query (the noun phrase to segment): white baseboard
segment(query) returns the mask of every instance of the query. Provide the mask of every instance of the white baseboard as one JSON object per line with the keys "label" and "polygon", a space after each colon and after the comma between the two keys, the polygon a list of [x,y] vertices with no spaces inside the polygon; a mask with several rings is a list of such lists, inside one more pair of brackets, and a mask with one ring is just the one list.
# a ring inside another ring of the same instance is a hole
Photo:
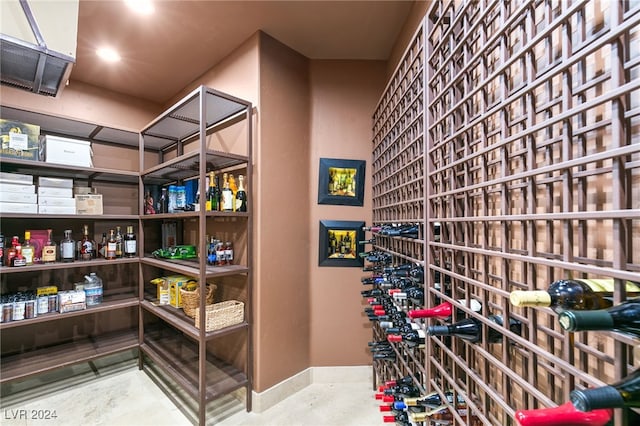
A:
{"label": "white baseboard", "polygon": [[311,367],[302,371],[291,377],[290,377],[260,393],[252,391],[252,411],[260,413],[271,407],[313,383],[342,383],[365,382],[372,382],[372,366],[339,366],[337,367]]}

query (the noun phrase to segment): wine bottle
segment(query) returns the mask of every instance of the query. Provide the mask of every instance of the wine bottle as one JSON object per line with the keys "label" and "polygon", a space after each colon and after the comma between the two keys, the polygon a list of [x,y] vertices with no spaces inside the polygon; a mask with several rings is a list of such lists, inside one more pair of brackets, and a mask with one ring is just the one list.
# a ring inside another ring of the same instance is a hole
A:
{"label": "wine bottle", "polygon": [[564,311],[557,317],[562,328],[568,331],[611,330],[623,331],[640,337],[640,298],[628,300],[618,305],[607,309],[588,311]]}
{"label": "wine bottle", "polygon": [[[553,282],[546,291],[513,291],[510,295],[510,301],[515,306],[544,307],[550,307],[558,313],[567,310],[589,310],[604,309],[613,306],[614,279],[568,279]],[[628,296],[640,296],[640,283],[626,281],[626,289]]]}
{"label": "wine bottle", "polygon": [[638,369],[618,382],[611,385],[595,388],[580,390],[573,390],[570,394],[571,401],[577,410],[582,411],[589,411],[601,409],[631,407],[640,408],[640,369]]}
{"label": "wine bottle", "polygon": [[127,231],[124,237],[124,256],[130,258],[135,257],[137,253],[137,243],[136,236],[132,225],[127,226]]}
{"label": "wine bottle", "polygon": [[[438,420],[445,421],[454,421],[454,417],[447,405],[443,405],[426,411],[413,413],[409,413],[409,417],[413,422],[417,422],[438,421]],[[468,415],[468,410],[465,406],[465,408],[457,408],[456,410],[458,415],[460,415],[465,421]]]}
{"label": "wine bottle", "polygon": [[123,237],[122,233],[121,228],[120,226],[116,226],[115,236],[116,244],[116,257],[119,258],[123,257]]}
{"label": "wine bottle", "polygon": [[[427,318],[450,319],[453,313],[453,305],[449,302],[444,302],[434,307],[429,309],[408,310],[408,316],[413,319],[422,318]],[[482,306],[479,301],[472,299],[469,300],[463,299],[456,301],[465,307],[469,307],[473,312],[481,312]],[[464,314],[464,311],[458,310],[458,314]]]}
{"label": "wine bottle", "polygon": [[[412,398],[406,398],[401,402],[398,403],[398,407],[403,405],[408,407],[413,406],[420,406],[432,408],[440,407],[445,404],[439,393],[434,391],[426,395]],[[456,396],[456,408],[462,408],[466,407],[466,403],[462,395],[458,394]],[[445,397],[449,404],[454,404],[454,393],[451,391],[444,392]]]}
{"label": "wine bottle", "polygon": [[579,426],[605,426],[613,419],[613,409],[599,409],[587,412],[578,411],[570,401],[557,407],[528,410],[519,410],[515,412],[515,418],[520,426],[564,426],[568,425]]}
{"label": "wine bottle", "polygon": [[244,176],[239,174],[238,179],[238,189],[236,193],[236,211],[241,212],[247,212],[247,195],[244,186]]}
{"label": "wine bottle", "polygon": [[222,206],[221,211],[233,211],[233,195],[229,185],[228,173],[223,173],[223,185],[221,193],[222,202]]}
{"label": "wine bottle", "polygon": [[209,173],[209,185],[207,193],[205,207],[207,211],[217,211],[218,209],[217,200],[218,202],[217,190],[215,182],[215,174],[212,170]]}
{"label": "wine bottle", "polygon": [[[443,325],[429,326],[426,333],[430,335],[450,336],[454,336],[473,343],[479,342],[482,338],[482,322],[474,318],[468,318],[450,325]],[[487,327],[487,343],[498,343],[502,341],[503,337],[502,333],[493,329],[492,327]],[[509,328],[514,333],[521,334],[521,322],[511,318]],[[502,316],[496,315],[491,315],[487,318],[499,325],[503,326],[503,320]]]}
{"label": "wine bottle", "polygon": [[405,343],[409,347],[418,347],[425,344],[425,339],[426,333],[421,329],[416,330],[412,330],[401,334],[393,334],[388,336],[387,338],[389,342],[401,342]]}

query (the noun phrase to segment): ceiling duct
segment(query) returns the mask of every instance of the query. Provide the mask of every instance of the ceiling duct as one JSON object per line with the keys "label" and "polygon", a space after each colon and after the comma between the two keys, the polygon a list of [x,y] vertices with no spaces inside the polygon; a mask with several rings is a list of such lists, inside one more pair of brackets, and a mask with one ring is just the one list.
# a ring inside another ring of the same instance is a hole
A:
{"label": "ceiling duct", "polygon": [[78,11],[78,0],[50,1],[2,0],[0,4],[2,17],[0,39],[0,75],[2,84],[8,85],[46,96],[57,96],[65,86],[75,62],[77,39]]}

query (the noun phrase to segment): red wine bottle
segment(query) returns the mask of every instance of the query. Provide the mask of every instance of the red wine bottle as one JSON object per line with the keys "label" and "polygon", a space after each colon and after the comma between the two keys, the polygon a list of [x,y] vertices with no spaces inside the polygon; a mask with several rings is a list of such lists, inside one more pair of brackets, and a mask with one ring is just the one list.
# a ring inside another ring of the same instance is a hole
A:
{"label": "red wine bottle", "polygon": [[564,426],[568,425],[579,426],[605,426],[613,419],[613,409],[600,409],[588,412],[578,411],[570,401],[557,407],[528,410],[519,410],[515,412],[515,418],[518,422],[520,426]]}
{"label": "red wine bottle", "polygon": [[587,311],[566,311],[559,314],[558,320],[563,329],[570,331],[611,330],[615,330],[640,336],[640,298],[628,300],[618,305],[607,309]]}
{"label": "red wine bottle", "polygon": [[[427,334],[433,335],[450,336],[454,336],[473,343],[479,342],[482,338],[482,322],[474,318],[468,318],[450,325],[443,325],[429,326],[427,329]],[[492,327],[488,327],[487,340],[488,343],[498,343],[502,341],[503,337],[502,333],[493,329]],[[510,319],[509,329],[514,333],[521,334],[521,323],[514,319]],[[502,316],[496,315],[491,315],[487,318],[500,325],[504,325]]]}
{"label": "red wine bottle", "polygon": [[640,407],[640,369],[638,369],[620,381],[611,385],[595,388],[580,390],[575,390],[570,393],[570,400],[578,411],[590,411],[598,409],[633,407],[637,408]]}
{"label": "red wine bottle", "polygon": [[413,347],[420,346],[425,344],[425,339],[426,333],[421,329],[416,330],[412,330],[401,334],[389,335],[387,338],[389,342],[401,342],[405,343],[409,347]]}

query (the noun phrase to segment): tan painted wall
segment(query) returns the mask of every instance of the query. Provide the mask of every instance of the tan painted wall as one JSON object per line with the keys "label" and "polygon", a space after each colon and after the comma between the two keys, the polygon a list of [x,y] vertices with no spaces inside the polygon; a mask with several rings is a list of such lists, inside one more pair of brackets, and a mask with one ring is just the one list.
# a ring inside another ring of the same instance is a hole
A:
{"label": "tan painted wall", "polygon": [[[359,268],[331,267],[318,267],[318,256],[319,220],[342,220],[372,222],[371,189],[371,118],[385,81],[385,61],[311,61],[311,155],[309,191],[311,197],[309,210],[311,211],[308,227],[311,240],[310,258],[311,268],[310,278],[311,316],[311,366],[366,365],[371,363],[371,355],[367,349],[367,342],[371,340],[371,325],[363,313],[364,304],[360,291],[364,289],[359,280],[365,273]],[[366,170],[364,206],[317,205],[319,158],[366,160]]]}
{"label": "tan painted wall", "polygon": [[[392,75],[409,43],[421,23],[423,18],[426,14],[430,6],[431,1],[419,0],[415,1],[411,11],[403,27],[394,44],[394,46],[387,62],[387,80]],[[379,95],[382,96],[382,90]]]}

